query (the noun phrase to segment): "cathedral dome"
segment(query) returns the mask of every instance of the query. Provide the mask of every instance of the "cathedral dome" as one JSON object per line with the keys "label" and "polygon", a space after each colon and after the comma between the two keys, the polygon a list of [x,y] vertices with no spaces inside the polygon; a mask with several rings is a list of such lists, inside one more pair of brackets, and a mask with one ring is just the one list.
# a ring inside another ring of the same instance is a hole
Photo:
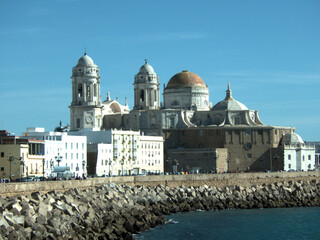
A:
{"label": "cathedral dome", "polygon": [[291,133],[287,134],[284,135],[282,139],[282,143],[287,144],[304,144],[304,142],[302,138],[297,134],[292,131]]}
{"label": "cathedral dome", "polygon": [[230,88],[230,83],[228,83],[228,89],[226,92],[226,98],[218,103],[211,109],[212,111],[219,110],[237,111],[242,110],[248,110],[248,109],[245,105],[240,102],[235,100],[232,96],[232,92]]}
{"label": "cathedral dome", "polygon": [[77,67],[84,66],[96,66],[91,58],[85,53],[84,56],[81,57],[78,61]]}
{"label": "cathedral dome", "polygon": [[183,71],[174,75],[169,81],[166,88],[169,89],[169,88],[173,88],[188,87],[192,85],[196,86],[205,87],[207,86],[205,84],[201,77],[196,74],[185,70],[186,71]]}
{"label": "cathedral dome", "polygon": [[147,60],[143,66],[141,66],[141,67],[138,74],[155,74],[153,67],[147,63]]}

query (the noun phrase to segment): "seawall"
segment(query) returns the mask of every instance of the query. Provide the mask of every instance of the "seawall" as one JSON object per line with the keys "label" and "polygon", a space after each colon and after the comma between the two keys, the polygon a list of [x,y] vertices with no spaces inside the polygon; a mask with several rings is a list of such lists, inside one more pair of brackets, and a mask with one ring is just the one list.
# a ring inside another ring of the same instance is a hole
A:
{"label": "seawall", "polygon": [[[99,179],[82,181],[48,182],[40,187],[39,183],[25,183],[30,188],[37,186],[38,191],[23,195],[17,194],[17,192],[24,193],[27,189],[15,188],[10,197],[0,197],[0,239],[122,239],[132,239],[134,234],[165,223],[165,215],[179,212],[200,210],[219,210],[231,208],[246,209],[250,208],[305,207],[320,206],[320,188],[319,173],[315,172],[282,175],[254,174],[228,174],[216,176],[212,175],[160,176],[143,177],[144,182],[139,178],[130,177],[131,181],[124,183],[127,177],[119,178],[117,184],[110,184]],[[44,186],[55,188],[55,185],[63,191],[44,189]],[[155,185],[159,177],[164,184]],[[179,185],[183,179],[184,185]],[[15,186],[15,184],[2,184]],[[73,182],[80,185],[74,186]]]}
{"label": "seawall", "polygon": [[223,187],[233,185],[237,185],[245,187],[255,184],[269,184],[280,181],[301,180],[305,180],[320,179],[320,171],[313,171],[311,172],[300,172],[250,173],[215,174],[200,174],[178,175],[164,175],[142,176],[128,176],[104,178],[90,178],[85,180],[53,181],[31,182],[0,184],[0,196],[13,196],[19,194],[26,194],[37,191],[42,193],[55,190],[58,191],[65,191],[72,188],[88,188],[112,183],[119,184],[125,184],[129,186],[141,185],[144,186],[154,186],[161,185],[171,187],[176,187],[181,185],[188,186],[201,186],[206,185],[210,186]]}

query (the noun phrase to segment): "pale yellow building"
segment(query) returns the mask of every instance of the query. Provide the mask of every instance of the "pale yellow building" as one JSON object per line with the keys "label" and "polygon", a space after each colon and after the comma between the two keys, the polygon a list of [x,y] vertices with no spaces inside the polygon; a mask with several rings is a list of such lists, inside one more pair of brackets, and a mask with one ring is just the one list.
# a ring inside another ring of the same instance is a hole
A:
{"label": "pale yellow building", "polygon": [[43,176],[44,170],[43,166],[44,158],[44,142],[40,140],[30,139],[23,139],[17,136],[11,135],[5,130],[0,130],[0,179],[10,179],[10,175],[13,182],[14,181],[18,181],[23,178],[30,177],[39,177]]}

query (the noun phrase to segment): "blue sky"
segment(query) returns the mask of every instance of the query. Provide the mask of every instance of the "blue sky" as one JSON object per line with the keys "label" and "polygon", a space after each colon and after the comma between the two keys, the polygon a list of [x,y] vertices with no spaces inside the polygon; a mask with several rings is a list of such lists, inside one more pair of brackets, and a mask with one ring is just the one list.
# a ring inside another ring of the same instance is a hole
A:
{"label": "blue sky", "polygon": [[93,1],[75,0],[0,0],[0,47],[1,51],[0,66],[0,129],[6,129],[10,132],[20,134],[28,127],[44,127],[48,130],[53,130],[61,120],[65,124],[69,123],[69,105],[71,101],[71,77],[72,69],[86,49],[87,53],[100,68],[102,101],[106,98],[108,90],[114,100],[117,96],[123,105],[127,96],[129,107],[133,107],[133,79],[146,58],[160,78],[161,90],[173,75],[183,70],[189,70],[199,75],[209,87],[211,101],[213,105],[224,99],[228,81],[230,82],[234,98],[253,110],[258,110],[262,121],[268,125],[295,127],[304,140],[311,141],[320,140],[320,1],[304,0],[241,0],[203,0],[121,1],[97,0]]}

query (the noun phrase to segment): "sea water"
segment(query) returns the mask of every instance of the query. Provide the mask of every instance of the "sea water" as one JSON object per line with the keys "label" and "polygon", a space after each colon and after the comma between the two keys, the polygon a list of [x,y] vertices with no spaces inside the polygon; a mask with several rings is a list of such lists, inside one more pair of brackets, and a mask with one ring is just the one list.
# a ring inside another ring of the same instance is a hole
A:
{"label": "sea water", "polygon": [[262,209],[237,209],[218,211],[208,211],[181,213],[171,215],[167,217],[168,222],[164,225],[160,226],[138,235],[134,235],[136,240],[176,240],[181,239],[186,240],[193,239],[202,240],[211,239],[215,240],[224,239],[238,240],[236,239],[256,240],[295,239],[316,240],[320,240],[320,207],[312,207],[308,208],[284,208]]}

